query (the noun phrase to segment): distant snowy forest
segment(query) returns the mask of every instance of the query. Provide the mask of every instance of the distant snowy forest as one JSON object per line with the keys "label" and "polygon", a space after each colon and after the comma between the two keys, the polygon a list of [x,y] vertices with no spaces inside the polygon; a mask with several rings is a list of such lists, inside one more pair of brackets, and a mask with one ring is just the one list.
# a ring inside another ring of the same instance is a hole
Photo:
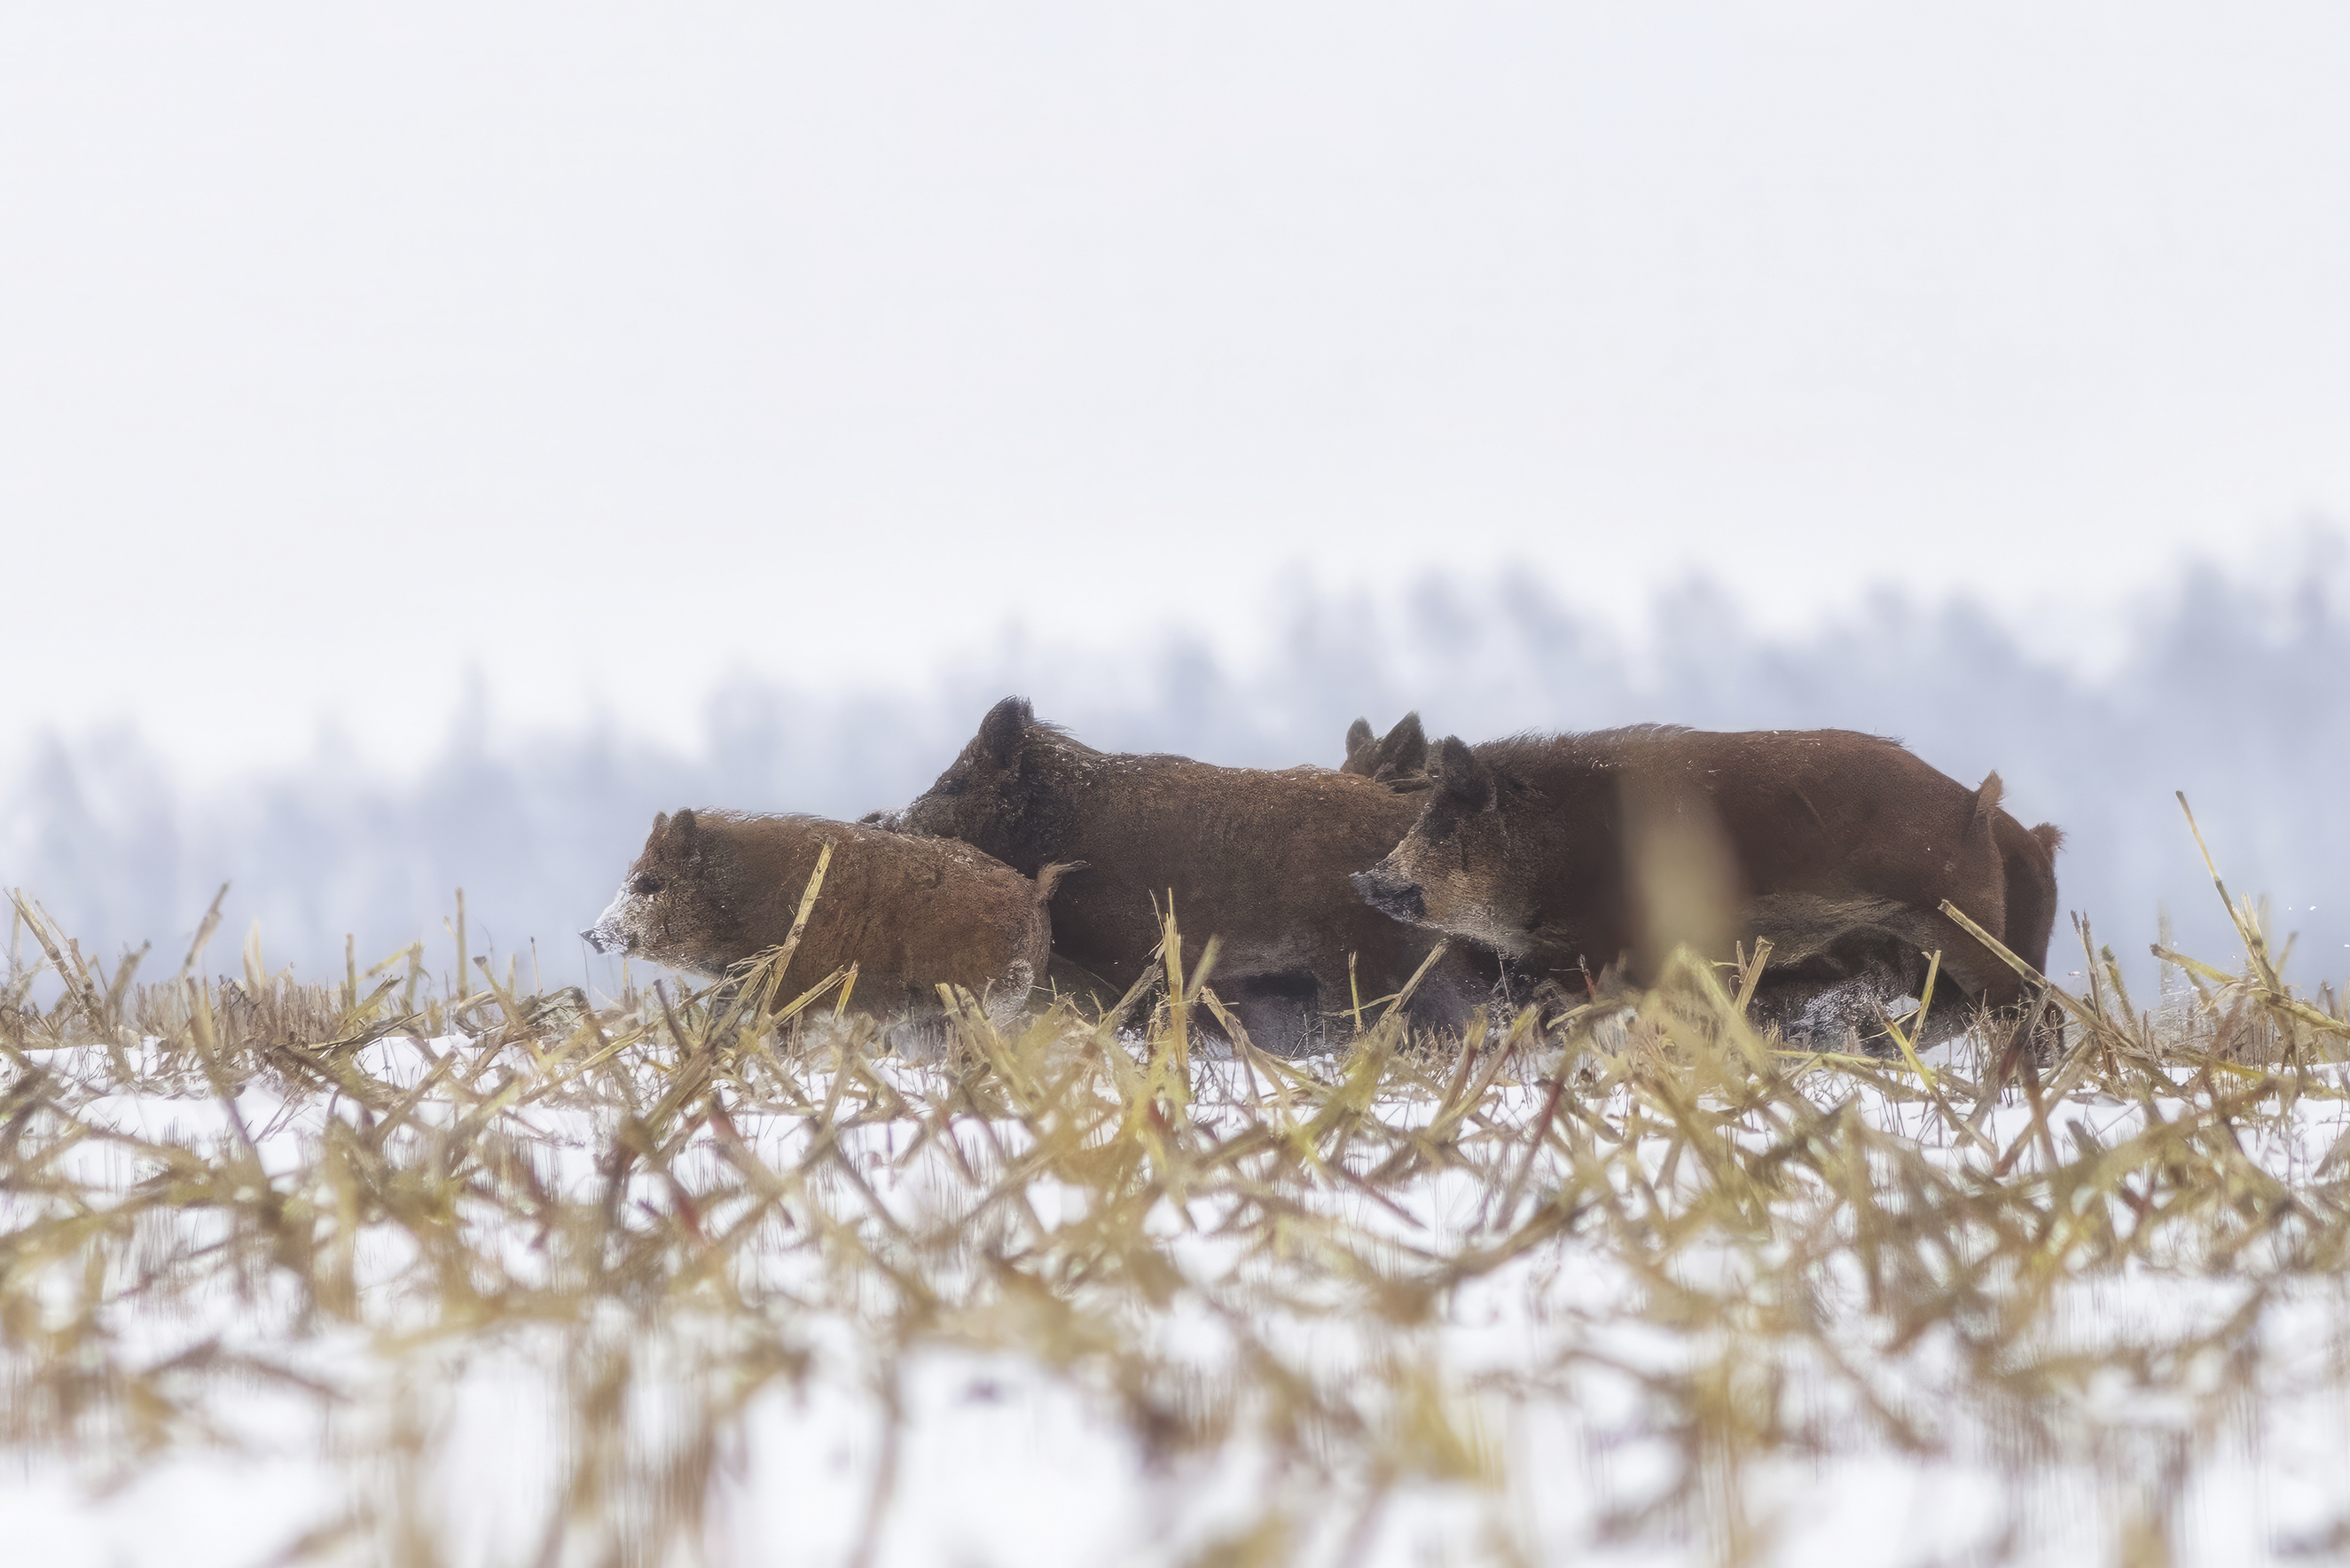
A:
{"label": "distant snowy forest", "polygon": [[[1996,767],[2024,822],[2055,821],[2069,836],[2058,866],[2063,905],[2089,914],[2142,984],[2163,907],[2184,949],[2225,963],[2236,950],[2171,792],[2187,791],[2231,889],[2271,898],[2278,933],[2300,933],[2289,976],[2309,986],[2350,971],[2350,607],[2338,541],[2321,533],[2267,576],[2208,563],[2183,569],[2170,592],[2133,612],[2117,655],[2095,677],[2017,639],[1980,608],[1880,596],[1796,638],[1765,636],[1745,625],[1731,590],[1698,582],[1657,599],[1649,636],[1627,639],[1586,607],[1603,589],[1506,574],[1484,580],[1434,578],[1392,600],[1299,592],[1270,654],[1245,666],[1182,640],[1115,656],[1014,642],[912,693],[841,695],[738,678],[706,697],[702,746],[676,752],[618,732],[546,732],[470,701],[427,766],[398,781],[323,761],[197,792],[130,734],[16,736],[0,754],[0,882],[36,896],[88,950],[108,957],[150,938],[167,972],[221,882],[233,885],[212,968],[234,971],[235,947],[257,919],[267,961],[314,979],[340,978],[346,931],[366,964],[422,937],[436,972],[453,954],[443,923],[463,887],[474,952],[535,956],[546,981],[613,982],[613,965],[587,956],[574,933],[601,909],[657,811],[689,804],[853,815],[910,798],[954,755],[990,701],[1014,691],[1103,749],[1169,751],[1235,765],[1337,764],[1347,722],[1361,714],[1381,728],[1416,706],[1434,736],[1671,721],[1706,728],[1847,727],[1899,736],[1936,766],[1970,784]],[[2080,969],[2078,942],[2062,928],[2055,969]]]}

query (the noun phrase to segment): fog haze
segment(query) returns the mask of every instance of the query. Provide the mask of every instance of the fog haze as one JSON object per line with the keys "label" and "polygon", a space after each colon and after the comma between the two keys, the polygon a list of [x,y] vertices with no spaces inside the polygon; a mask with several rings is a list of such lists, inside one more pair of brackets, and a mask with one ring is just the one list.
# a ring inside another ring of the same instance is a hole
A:
{"label": "fog haze", "polygon": [[1644,6],[880,5],[15,6],[0,14],[0,509],[12,680],[0,686],[1,881],[26,883],[107,943],[184,929],[224,877],[288,950],[430,929],[460,882],[512,932],[572,929],[656,808],[686,798],[848,812],[919,788],[993,697],[1023,689],[1092,738],[1240,762],[1335,761],[1338,727],[1414,705],[1465,734],[1641,719],[1887,729],[1960,776],[2000,765],[2022,805],[2073,829],[2069,876],[2134,937],[2176,883],[2173,786],[2234,826],[2246,887],[2341,886],[2319,779],[2343,662],[2328,566],[2294,540],[2350,507],[2350,13],[2322,5]]}
{"label": "fog haze", "polygon": [[[1106,648],[1160,628],[1261,647],[1264,587],[1295,562],[1341,589],[1523,560],[1630,617],[1658,584],[1710,568],[1767,624],[1792,628],[1878,582],[1932,597],[1957,587],[2070,649],[2068,619],[2154,581],[2180,554],[2339,508],[2350,492],[2350,102],[2339,93],[2350,16],[2322,5],[1909,8],[1291,5],[456,6],[366,11],[276,5],[13,8],[0,23],[0,502],[18,595],[13,631],[44,668],[0,698],[6,730],[128,717],[174,755],[214,771],[301,753],[324,720],[384,763],[435,732],[470,665],[526,707],[687,738],[674,716],[729,667],[775,679],[917,680],[1006,626],[1040,626]],[[247,701],[234,727],[183,697],[191,684]]]}
{"label": "fog haze", "polygon": [[[1887,595],[1846,607],[1799,639],[1756,629],[1721,586],[1692,580],[1652,605],[1659,639],[1634,644],[1525,571],[1426,579],[1392,599],[1305,592],[1263,662],[1236,664],[1200,639],[1170,639],[1106,660],[1052,643],[1002,646],[918,694],[856,694],[736,675],[696,707],[692,744],[674,749],[614,730],[527,729],[485,682],[475,686],[411,777],[391,777],[331,754],[208,790],[177,784],[160,757],[125,735],[41,743],[0,787],[0,863],[99,953],[152,936],[172,963],[216,888],[232,882],[221,962],[258,920],[264,954],[313,977],[339,975],[347,931],[367,963],[421,937],[435,971],[450,968],[454,888],[465,888],[474,954],[521,956],[525,975],[616,989],[618,964],[588,956],[573,936],[607,901],[658,810],[711,804],[850,816],[910,799],[951,760],[990,703],[1014,691],[1104,750],[1171,751],[1246,766],[1336,765],[1347,722],[1361,714],[1381,728],[1417,707],[1432,731],[1483,738],[1523,728],[1586,728],[1655,720],[1721,728],[1843,726],[1894,735],[1970,786],[1997,768],[2012,812],[2067,830],[2058,866],[2061,907],[2087,913],[2149,1000],[2155,978],[2147,946],[2170,919],[2179,947],[2224,963],[2237,943],[2172,792],[2186,792],[2234,889],[2268,897],[2275,936],[2299,935],[2289,971],[2309,985],[2350,974],[2350,831],[2338,808],[2350,744],[2350,577],[2338,537],[2314,534],[2256,580],[2203,563],[2135,615],[2115,670],[2091,681],[2032,654],[1981,610]],[[2053,952],[2059,973],[2084,968],[2080,938],[2062,923]]]}

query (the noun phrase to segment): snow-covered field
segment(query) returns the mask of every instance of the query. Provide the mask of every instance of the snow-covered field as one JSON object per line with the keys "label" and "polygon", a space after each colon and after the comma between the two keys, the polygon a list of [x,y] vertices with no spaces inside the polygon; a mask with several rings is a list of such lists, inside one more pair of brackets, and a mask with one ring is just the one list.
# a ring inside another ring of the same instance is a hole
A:
{"label": "snow-covered field", "polygon": [[1288,1064],[1191,1042],[1164,1005],[1120,1033],[1056,1012],[1015,1039],[972,1025],[944,1063],[867,1062],[851,1032],[634,994],[594,1013],[493,991],[442,1002],[247,979],[16,1013],[0,1107],[0,1532],[10,1562],[219,1565],[272,1563],[1206,1563],[2262,1562],[2350,1556],[2350,1209],[2340,1032],[2276,1011],[2253,981],[2136,1019],[2099,1011],[2044,1079],[1988,1096],[1969,1041],[1918,1070],[1779,1051],[1670,993],[1544,1034],[1528,1020],[1469,1055],[1375,1025],[1345,1054]]}

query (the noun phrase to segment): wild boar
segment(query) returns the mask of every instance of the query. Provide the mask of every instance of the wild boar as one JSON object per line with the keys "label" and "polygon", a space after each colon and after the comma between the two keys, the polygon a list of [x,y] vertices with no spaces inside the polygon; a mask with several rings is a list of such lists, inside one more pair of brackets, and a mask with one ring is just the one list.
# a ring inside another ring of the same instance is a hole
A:
{"label": "wild boar", "polygon": [[[2014,971],[1938,909],[1946,898],[2035,969],[2043,967],[2055,909],[2054,854],[2063,836],[2051,825],[2027,829],[2002,809],[1997,774],[1971,791],[1888,739],[1842,731],[1719,732],[1643,726],[1593,733],[1517,737],[1470,748],[1450,736],[1436,748],[1436,782],[1409,835],[1378,866],[1353,878],[1366,901],[1391,916],[1491,944],[1513,965],[1584,991],[1586,977],[1620,963],[1634,981],[1647,980],[1679,941],[1722,960],[1766,937],[1772,943],[1761,1010],[1790,1028],[1819,1021],[1827,993],[1856,984],[1894,996],[1918,994],[1931,951],[1941,952],[1943,980],[1993,1008],[2016,1004],[2024,990]],[[1929,1038],[1947,1037],[1971,1009],[1937,1002]]]}
{"label": "wild boar", "polygon": [[610,906],[583,937],[599,951],[639,954],[660,963],[714,977],[785,940],[824,842],[834,846],[824,882],[783,984],[785,996],[853,961],[858,969],[849,1009],[893,1025],[942,1016],[938,985],[962,986],[1001,1024],[1016,1014],[1045,971],[1051,941],[1047,903],[1068,866],[1040,864],[1034,880],[962,843],[915,837],[808,816],[689,809],[656,817],[650,836]]}
{"label": "wild boar", "polygon": [[1429,788],[1428,744],[1419,713],[1409,711],[1383,737],[1375,739],[1367,720],[1359,717],[1347,731],[1342,772],[1373,779],[1403,794]]}
{"label": "wild boar", "polygon": [[[1055,950],[1122,989],[1143,976],[1160,937],[1159,912],[1169,899],[1193,956],[1211,935],[1222,943],[1211,983],[1256,1045],[1290,1054],[1315,1048],[1328,1018],[1401,989],[1434,948],[1436,935],[1371,909],[1355,896],[1347,877],[1388,853],[1417,817],[1417,801],[1368,780],[1326,769],[1263,771],[1222,767],[1174,755],[1106,754],[1035,719],[1027,701],[1008,697],[988,711],[972,741],[929,790],[895,816],[907,831],[962,840],[1023,871],[1057,861],[1083,862],[1053,899]],[[1416,1023],[1457,1028],[1492,981],[1458,943],[1425,978],[1409,1004]]]}

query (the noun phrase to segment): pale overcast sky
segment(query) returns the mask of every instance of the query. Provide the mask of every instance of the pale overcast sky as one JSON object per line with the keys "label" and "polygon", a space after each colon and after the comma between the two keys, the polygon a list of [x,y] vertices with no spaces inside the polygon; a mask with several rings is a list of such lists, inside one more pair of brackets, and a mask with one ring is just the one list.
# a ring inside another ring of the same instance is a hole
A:
{"label": "pale overcast sky", "polygon": [[667,733],[729,665],[816,683],[913,680],[1020,621],[1045,639],[1110,647],[1177,623],[1244,648],[1284,570],[1391,588],[1435,564],[1482,576],[1514,559],[1596,607],[1638,606],[1653,584],[1707,569],[1793,627],[1881,582],[1972,591],[2013,618],[2111,603],[2178,558],[2350,507],[2350,16],[2342,5],[1206,4],[402,4],[12,5],[0,10],[0,515],[12,678],[0,693],[0,753],[38,725],[127,719],[201,767],[300,751],[327,714],[373,756],[436,734],[469,664],[517,716],[561,722],[600,702],[620,723]]}

